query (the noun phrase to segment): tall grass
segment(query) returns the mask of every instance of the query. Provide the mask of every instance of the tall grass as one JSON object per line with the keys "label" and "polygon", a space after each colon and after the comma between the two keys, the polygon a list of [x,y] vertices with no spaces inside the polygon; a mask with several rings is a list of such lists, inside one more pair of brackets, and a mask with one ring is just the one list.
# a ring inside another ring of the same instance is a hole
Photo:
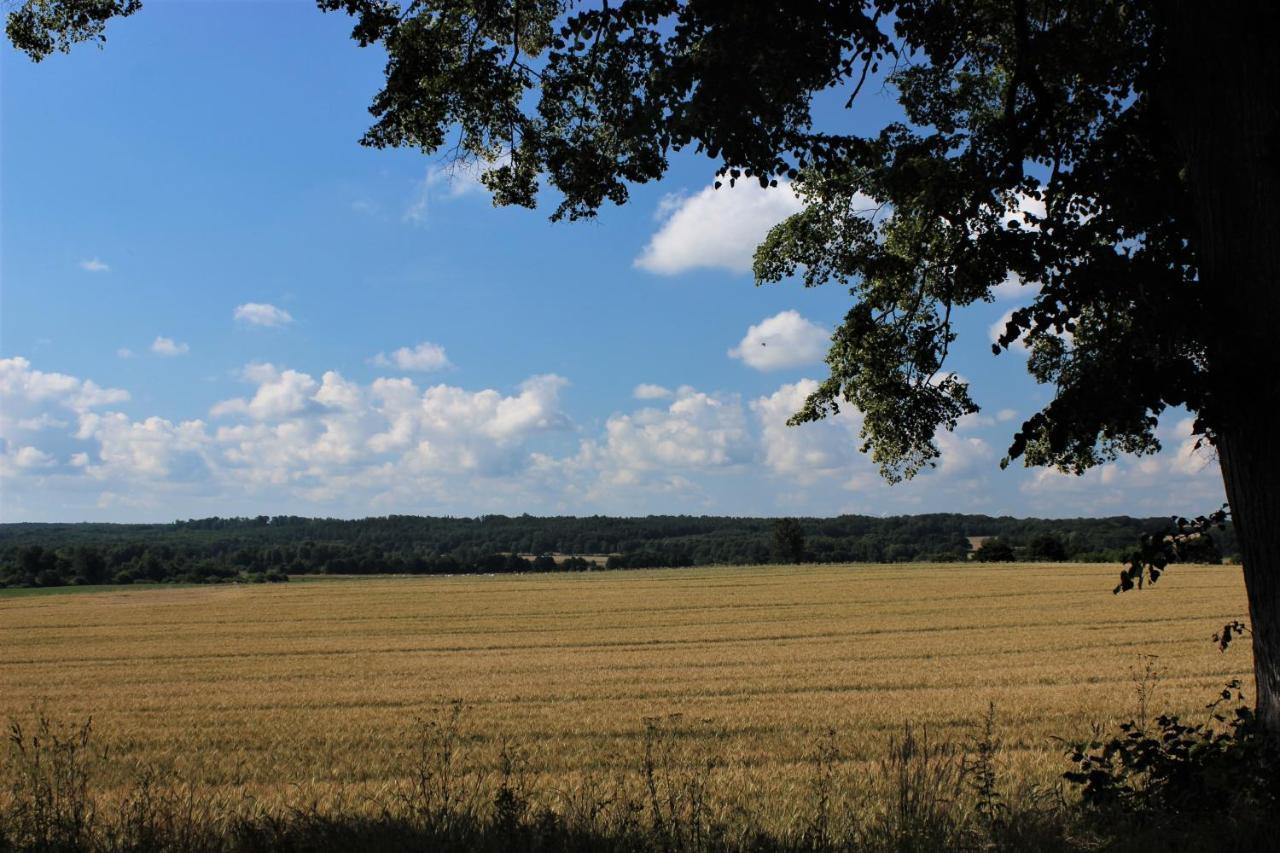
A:
{"label": "tall grass", "polygon": [[0,770],[0,851],[80,851],[455,850],[578,850],[712,853],[733,850],[757,851],[1071,849],[1070,813],[1064,809],[1034,811],[1010,800],[1000,774],[993,710],[978,741],[966,744],[934,739],[926,729],[908,724],[888,739],[878,760],[848,762],[836,730],[827,730],[812,744],[801,808],[777,831],[762,817],[773,805],[735,790],[735,767],[723,753],[714,723],[675,715],[647,719],[639,766],[611,778],[588,772],[571,784],[541,789],[533,781],[523,746],[502,741],[492,761],[482,764],[471,753],[482,741],[467,729],[462,705],[452,702],[438,713],[416,719],[406,734],[406,751],[412,755],[410,775],[388,786],[321,799],[299,790],[293,802],[265,804],[245,792],[203,791],[148,766],[130,768],[125,785],[103,784],[104,779],[121,779],[121,771],[95,743],[91,723],[62,727],[40,713],[29,731],[14,723]]}

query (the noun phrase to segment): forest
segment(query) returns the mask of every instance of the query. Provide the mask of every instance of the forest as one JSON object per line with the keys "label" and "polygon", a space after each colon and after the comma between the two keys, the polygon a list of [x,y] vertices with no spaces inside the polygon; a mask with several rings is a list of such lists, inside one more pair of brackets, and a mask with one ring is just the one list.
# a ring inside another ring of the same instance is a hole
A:
{"label": "forest", "polygon": [[[394,515],[353,520],[275,516],[191,519],[164,524],[36,523],[0,524],[0,587],[40,587],[82,584],[281,582],[290,575],[427,574],[497,573],[762,564],[773,562],[866,563],[981,560],[1055,562],[1123,562],[1143,536],[1174,530],[1170,518],[1023,519],[955,513],[888,517],[857,516],[788,519],[702,516],[590,517],[485,516],[471,518]],[[1233,559],[1238,545],[1230,526],[1206,539],[1194,557],[1199,563]]]}

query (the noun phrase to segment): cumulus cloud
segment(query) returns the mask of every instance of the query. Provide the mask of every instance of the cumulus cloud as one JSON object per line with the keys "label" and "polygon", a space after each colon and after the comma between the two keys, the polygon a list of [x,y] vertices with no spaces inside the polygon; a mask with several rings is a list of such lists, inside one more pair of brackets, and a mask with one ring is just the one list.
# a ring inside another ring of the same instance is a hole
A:
{"label": "cumulus cloud", "polygon": [[232,475],[251,484],[287,485],[316,499],[346,488],[364,490],[374,487],[394,490],[429,481],[440,489],[445,478],[467,474],[487,478],[519,471],[528,461],[527,441],[540,432],[567,429],[571,424],[558,405],[565,379],[551,375],[530,377],[510,396],[489,388],[477,392],[441,384],[421,390],[410,379],[378,379],[366,388],[347,380],[335,371],[325,373],[320,384],[307,374],[258,364],[244,374],[259,385],[252,398],[228,401],[216,407],[216,415],[247,418],[248,422],[218,428],[214,438]]}
{"label": "cumulus cloud", "polygon": [[33,446],[16,445],[0,439],[0,476],[7,480],[13,480],[20,477],[36,475],[56,464],[55,457]]}
{"label": "cumulus cloud", "polygon": [[45,372],[33,368],[27,359],[19,356],[0,360],[0,399],[4,404],[0,409],[0,424],[15,423],[23,411],[38,406],[53,406],[76,412],[82,412],[92,408],[123,402],[129,399],[129,393],[121,389],[103,388],[89,380],[82,380],[65,374]]}
{"label": "cumulus cloud", "polygon": [[631,414],[617,414],[607,419],[602,447],[603,463],[611,477],[625,481],[634,480],[640,473],[658,470],[719,468],[749,461],[753,451],[753,441],[741,402],[736,396],[716,396],[685,387],[677,391],[675,400],[665,409],[646,408]]}
{"label": "cumulus cloud", "polygon": [[294,370],[280,370],[268,363],[250,365],[243,370],[242,377],[247,381],[257,384],[258,388],[252,398],[240,398],[223,401],[215,405],[209,413],[215,417],[243,414],[259,420],[276,419],[301,413],[306,409],[317,389],[317,385],[311,376]]}
{"label": "cumulus cloud", "polygon": [[750,406],[760,424],[764,463],[774,474],[808,484],[824,477],[849,477],[860,460],[857,449],[862,416],[850,406],[842,408],[840,413],[823,421],[794,427],[786,425],[787,420],[802,407],[808,396],[818,389],[818,383],[811,379],[803,379],[797,382],[785,384],[773,393],[753,400]]}
{"label": "cumulus cloud", "polygon": [[740,342],[728,351],[729,355],[758,370],[766,371],[796,367],[821,362],[826,354],[831,331],[803,317],[796,310],[786,310],[751,326]]}
{"label": "cumulus cloud", "polygon": [[125,481],[152,481],[170,479],[190,481],[204,476],[208,470],[209,439],[202,421],[196,420],[177,423],[155,416],[136,422],[120,412],[108,412],[103,414],[91,413],[82,416],[76,438],[90,440],[97,444],[96,461],[92,454],[87,454],[82,461],[87,474],[99,480],[119,478]]}
{"label": "cumulus cloud", "polygon": [[641,383],[633,388],[633,398],[640,400],[649,400],[666,399],[673,396],[673,392],[669,389],[663,386],[647,383]]}
{"label": "cumulus cloud", "polygon": [[75,449],[73,430],[80,421],[92,415],[93,410],[127,401],[130,395],[122,389],[104,388],[94,383],[64,374],[40,371],[23,357],[0,358],[0,472],[8,479],[26,475],[51,473],[57,469],[59,459],[67,459]]}
{"label": "cumulus cloud", "polygon": [[762,188],[754,181],[746,180],[730,188],[727,183],[719,189],[707,187],[692,196],[680,197],[669,196],[659,205],[658,216],[662,224],[633,263],[639,268],[660,275],[672,275],[698,268],[719,268],[739,273],[750,272],[754,250],[772,227],[803,208],[803,204],[789,183],[781,180],[775,188]]}
{"label": "cumulus cloud", "polygon": [[269,304],[252,302],[241,304],[234,309],[234,320],[249,325],[264,327],[282,327],[292,323],[294,319],[288,311]]}
{"label": "cumulus cloud", "polygon": [[[332,370],[316,375],[275,364],[251,364],[240,373],[247,392],[212,407],[212,422],[147,415],[136,417],[116,410],[128,393],[65,374],[38,371],[24,358],[0,359],[0,466],[9,506],[99,507],[111,517],[156,518],[201,509],[211,512],[270,505],[308,513],[433,512],[600,512],[725,511],[755,514],[779,508],[812,512],[994,511],[1048,514],[1185,511],[1187,503],[1210,505],[1222,495],[1213,455],[1196,447],[1189,417],[1162,424],[1160,436],[1167,450],[1154,457],[1122,460],[1079,478],[1037,471],[1000,473],[985,429],[1004,431],[1013,411],[964,420],[962,432],[938,434],[941,464],[909,483],[890,488],[879,479],[874,464],[857,450],[862,417],[852,406],[820,422],[790,428],[785,422],[819,383],[802,378],[746,402],[736,394],[640,385],[650,401],[608,416],[600,427],[575,426],[561,406],[567,380],[555,375],[532,375],[512,390],[417,384],[409,377],[381,377],[362,384]],[[993,489],[998,477],[1008,477],[1002,496]]]}
{"label": "cumulus cloud", "polygon": [[110,271],[110,266],[96,257],[80,261],[78,265],[82,270],[92,273],[98,273]]}
{"label": "cumulus cloud", "polygon": [[157,336],[150,346],[151,351],[155,354],[165,357],[172,357],[187,354],[189,351],[189,345],[184,342],[176,342],[174,339],[162,336]]}
{"label": "cumulus cloud", "polygon": [[198,419],[181,421],[158,416],[138,418],[105,409],[128,396],[73,377],[34,370],[24,358],[0,360],[0,467],[7,481],[31,481],[25,494],[40,495],[52,476],[67,491],[93,492],[100,507],[112,511],[162,509],[167,495],[205,495],[223,503],[268,490],[272,500],[343,501],[401,509],[430,495],[446,510],[463,499],[472,507],[482,493],[514,495],[529,479],[536,453],[529,443],[541,434],[568,431],[573,425],[559,403],[567,381],[555,375],[533,375],[508,394],[494,389],[469,390],[442,384],[420,389],[409,379],[379,379],[366,386],[328,370],[318,379],[304,372],[271,364],[251,364],[240,373],[250,393],[212,406],[213,424]]}
{"label": "cumulus cloud", "polygon": [[662,494],[664,512],[674,507],[706,506],[706,481],[745,475],[755,455],[756,445],[742,401],[735,395],[705,393],[685,385],[670,394],[671,402],[663,407],[645,407],[630,413],[615,413],[607,419],[602,434],[582,440],[575,455],[557,458],[546,454],[535,454],[529,474],[565,496],[575,496],[596,512],[605,506],[624,511],[655,511],[654,504],[645,502]]}
{"label": "cumulus cloud", "polygon": [[429,342],[422,342],[413,347],[402,347],[389,354],[379,353],[371,359],[376,366],[397,368],[403,370],[428,372],[445,369],[451,366],[443,346]]}

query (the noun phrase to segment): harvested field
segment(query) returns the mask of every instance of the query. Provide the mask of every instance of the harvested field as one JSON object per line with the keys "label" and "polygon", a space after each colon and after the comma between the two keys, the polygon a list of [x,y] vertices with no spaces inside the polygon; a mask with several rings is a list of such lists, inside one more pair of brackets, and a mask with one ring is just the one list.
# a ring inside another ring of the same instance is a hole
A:
{"label": "harvested field", "polygon": [[1024,779],[1053,780],[1064,768],[1059,737],[1084,736],[1091,724],[1136,714],[1135,673],[1151,663],[1158,675],[1149,707],[1196,716],[1224,681],[1250,673],[1246,646],[1219,653],[1210,636],[1246,610],[1240,568],[1176,566],[1154,589],[1113,597],[1115,566],[971,564],[732,568],[481,577],[328,579],[278,585],[230,586],[0,598],[0,718],[30,719],[40,707],[61,721],[93,717],[95,733],[119,768],[150,763],[198,786],[250,788],[296,798],[300,791],[376,785],[404,775],[413,720],[461,699],[473,760],[487,761],[505,738],[528,752],[530,770],[544,783],[638,766],[646,718],[673,715],[713,740],[715,753],[733,764],[745,789],[795,787],[822,733],[832,727],[849,764],[876,757],[906,719],[927,725],[932,736],[965,739],[993,701],[1007,769]]}

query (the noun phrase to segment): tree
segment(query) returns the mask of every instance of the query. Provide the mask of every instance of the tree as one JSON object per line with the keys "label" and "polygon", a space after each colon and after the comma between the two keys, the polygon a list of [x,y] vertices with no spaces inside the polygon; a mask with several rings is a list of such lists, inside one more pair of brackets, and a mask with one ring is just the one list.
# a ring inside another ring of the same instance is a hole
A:
{"label": "tree", "polygon": [[[1154,453],[1157,417],[1171,405],[1192,410],[1198,435],[1217,452],[1240,546],[1251,617],[1258,716],[1271,732],[1280,732],[1280,453],[1268,413],[1280,405],[1280,349],[1272,345],[1272,326],[1280,311],[1280,209],[1273,203],[1280,189],[1280,8],[1262,0],[1217,4],[1178,0],[813,0],[771,4],[634,0],[578,6],[555,0],[318,0],[319,7],[353,15],[355,40],[387,50],[386,85],[374,100],[366,145],[448,149],[486,167],[483,178],[497,203],[535,206],[542,183],[560,197],[552,218],[590,218],[604,203],[625,203],[629,184],[661,178],[672,151],[689,148],[715,159],[729,192],[738,180],[791,181],[806,207],[772,231],[754,255],[757,280],[847,285],[854,300],[827,356],[831,374],[791,420],[808,422],[852,404],[863,412],[862,444],[890,479],[909,477],[938,458],[935,435],[977,409],[965,381],[945,369],[957,314],[1006,280],[1024,285],[1032,304],[1014,312],[995,349],[1025,344],[1030,373],[1053,390],[1052,400],[1017,429],[1005,458],[1080,473],[1121,453]],[[102,31],[100,22],[137,6],[105,0],[28,0],[9,17],[10,38],[35,58]],[[896,92],[907,119],[866,138],[814,124],[814,95],[836,92],[854,109],[865,82],[882,76]]]}
{"label": "tree", "polygon": [[112,17],[126,17],[141,9],[142,0],[34,0],[27,0],[9,14],[6,24],[6,32],[13,44],[38,62],[55,52],[67,52],[74,44],[85,41],[105,42],[105,25]]}
{"label": "tree", "polygon": [[1015,560],[1015,554],[1011,546],[1007,542],[995,537],[984,540],[974,553],[974,558],[979,561],[988,562],[1011,562]]}
{"label": "tree", "polygon": [[1030,555],[1033,559],[1056,562],[1065,560],[1067,556],[1065,547],[1060,539],[1052,534],[1047,533],[1036,536],[1031,542],[1029,548]]}
{"label": "tree", "polygon": [[779,518],[773,522],[773,556],[781,562],[798,563],[804,560],[806,545],[805,535],[803,527],[799,521],[793,518]]}
{"label": "tree", "polygon": [[89,584],[100,584],[106,579],[106,563],[97,548],[81,546],[74,551],[72,561],[72,567],[75,575],[81,582]]}

